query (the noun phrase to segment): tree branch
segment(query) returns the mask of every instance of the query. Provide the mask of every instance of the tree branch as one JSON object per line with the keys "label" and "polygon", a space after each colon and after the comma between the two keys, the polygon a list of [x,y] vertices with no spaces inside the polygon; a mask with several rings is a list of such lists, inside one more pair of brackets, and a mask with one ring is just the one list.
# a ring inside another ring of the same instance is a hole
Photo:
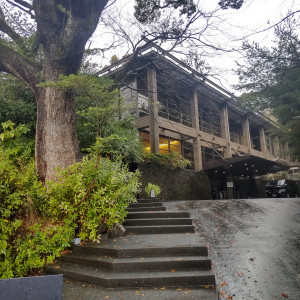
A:
{"label": "tree branch", "polygon": [[[28,13],[31,17],[32,18],[34,19],[36,17],[32,14],[33,6],[31,4],[25,1],[21,0],[17,0],[9,1],[11,0],[6,0],[8,3],[18,8],[26,13]],[[27,9],[27,10],[25,9],[26,7]]]}
{"label": "tree branch", "polygon": [[36,92],[36,86],[37,80],[36,76],[39,71],[41,71],[41,66],[35,62],[30,60],[21,54],[0,42],[0,71],[6,72],[16,77],[23,82],[34,92]]}
{"label": "tree branch", "polygon": [[9,26],[5,20],[5,17],[1,8],[0,6],[0,31],[1,31],[6,34],[18,45],[24,50],[26,49],[25,45],[24,45],[22,37],[17,33]]}
{"label": "tree branch", "polygon": [[282,23],[289,18],[300,12],[300,10],[298,10],[293,12],[292,12],[278,22],[268,27],[261,30],[255,32],[243,37],[243,39],[246,39],[250,37],[251,36],[267,31],[277,26]]}

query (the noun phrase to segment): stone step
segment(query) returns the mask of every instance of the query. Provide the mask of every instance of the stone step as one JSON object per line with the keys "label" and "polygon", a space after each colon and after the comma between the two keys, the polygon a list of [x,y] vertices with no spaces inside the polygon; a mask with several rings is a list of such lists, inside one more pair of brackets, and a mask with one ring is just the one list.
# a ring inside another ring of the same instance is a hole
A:
{"label": "stone step", "polygon": [[128,207],[131,208],[147,207],[162,207],[163,205],[163,203],[161,202],[149,202],[147,203],[133,203]]}
{"label": "stone step", "polygon": [[195,229],[193,225],[161,225],[159,226],[125,226],[126,232],[126,234],[160,234],[179,233],[194,233]]}
{"label": "stone step", "polygon": [[141,207],[133,208],[129,207],[128,210],[128,212],[140,212],[138,211],[142,212],[145,211],[143,212],[160,211],[166,211],[166,208],[164,207],[156,207],[150,206],[152,207],[148,206],[150,207]]}
{"label": "stone step", "polygon": [[153,198],[149,199],[137,199],[137,203],[142,203],[157,202],[163,202],[162,199],[156,198]]}
{"label": "stone step", "polygon": [[123,226],[142,226],[161,225],[192,225],[192,220],[188,218],[151,218],[147,219],[130,219],[126,220],[123,224]]}
{"label": "stone step", "polygon": [[124,287],[128,288],[139,287],[196,287],[211,287],[213,290],[215,286],[215,276],[211,270],[198,270],[178,271],[174,270],[151,272],[107,272],[94,267],[85,266],[66,263],[61,263],[57,264],[49,265],[46,269],[47,272],[51,274],[62,274],[67,278],[92,284],[96,284],[108,288],[120,288]]}
{"label": "stone step", "polygon": [[170,257],[145,257],[123,258],[106,257],[86,256],[83,255],[79,256],[72,255],[64,255],[58,259],[58,263],[62,262],[67,263],[73,263],[73,264],[89,266],[103,270],[117,272],[129,272],[152,271],[166,271],[173,270],[177,271],[182,270],[190,270],[194,269],[203,270],[209,270],[211,267],[211,260],[206,257],[202,256],[186,256],[180,257],[176,256]]}
{"label": "stone step", "polygon": [[72,249],[72,253],[75,255],[100,256],[133,258],[131,257],[156,257],[160,256],[162,257],[166,256],[169,257],[174,256],[178,257],[189,256],[208,256],[208,251],[206,246],[196,246],[192,245],[176,246],[168,247],[161,245],[162,246],[157,246],[143,247],[139,244],[136,245],[136,247],[127,248],[123,247],[123,248],[102,247],[95,244],[88,245],[73,245]]}
{"label": "stone step", "polygon": [[189,218],[190,216],[189,212],[177,212],[163,211],[157,212],[128,212],[127,217],[126,215],[126,220],[133,219],[143,219],[156,218],[154,219],[163,218]]}

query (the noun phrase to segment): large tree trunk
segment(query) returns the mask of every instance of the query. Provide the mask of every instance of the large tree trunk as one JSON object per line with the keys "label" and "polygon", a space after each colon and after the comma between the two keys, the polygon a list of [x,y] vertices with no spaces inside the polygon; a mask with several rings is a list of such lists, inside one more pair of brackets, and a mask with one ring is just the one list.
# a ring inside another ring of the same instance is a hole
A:
{"label": "large tree trunk", "polygon": [[59,168],[63,169],[67,167],[78,159],[79,150],[76,132],[76,128],[75,111],[73,98],[70,94],[52,87],[48,87],[41,90],[37,97],[37,116],[36,139],[36,169],[40,178],[44,183],[46,180],[55,180],[56,169]]}

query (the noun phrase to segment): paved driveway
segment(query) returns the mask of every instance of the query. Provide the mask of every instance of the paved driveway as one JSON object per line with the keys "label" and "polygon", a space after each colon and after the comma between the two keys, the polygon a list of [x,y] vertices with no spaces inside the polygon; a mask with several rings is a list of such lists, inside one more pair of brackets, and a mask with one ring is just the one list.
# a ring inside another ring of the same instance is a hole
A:
{"label": "paved driveway", "polygon": [[200,237],[210,247],[210,255],[214,261],[214,269],[216,273],[217,282],[221,299],[273,300],[278,299],[300,299],[300,199],[256,199],[234,200],[180,201],[166,203],[167,209],[174,210],[189,210],[195,223]]}

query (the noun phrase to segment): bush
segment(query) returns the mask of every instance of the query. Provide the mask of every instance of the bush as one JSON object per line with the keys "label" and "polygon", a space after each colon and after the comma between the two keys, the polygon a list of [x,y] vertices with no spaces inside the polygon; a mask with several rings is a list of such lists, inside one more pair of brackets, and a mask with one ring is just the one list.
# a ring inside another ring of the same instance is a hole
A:
{"label": "bush", "polygon": [[151,162],[175,168],[185,168],[190,165],[191,165],[190,161],[184,158],[180,153],[176,152],[172,152],[164,154],[156,153],[148,153],[144,155],[144,160],[147,162]]}
{"label": "bush", "polygon": [[27,129],[23,126],[14,127],[10,122],[10,126],[5,126],[4,133],[0,135],[0,263],[0,278],[7,278],[23,276],[35,273],[46,264],[52,262],[65,248],[69,247],[74,236],[76,227],[79,226],[79,235],[82,239],[91,240],[99,240],[98,226],[105,223],[109,230],[116,223],[122,223],[127,213],[126,209],[131,201],[134,201],[139,188],[138,173],[130,173],[120,161],[113,162],[98,155],[101,144],[97,143],[93,148],[90,154],[81,161],[58,173],[56,182],[47,182],[47,189],[38,180],[35,173],[32,144],[25,141],[22,135]]}
{"label": "bush", "polygon": [[69,216],[73,216],[79,228],[79,237],[82,239],[99,240],[98,228],[101,223],[105,224],[110,230],[114,224],[123,222],[127,212],[127,208],[131,202],[135,201],[139,186],[138,180],[139,173],[132,173],[119,161],[113,161],[96,155],[96,153],[92,153],[89,157],[85,157],[81,162],[75,164],[60,172],[56,182],[49,182],[47,191],[45,197],[47,199],[45,209],[49,216],[61,220]]}
{"label": "bush", "polygon": [[156,197],[158,197],[160,195],[161,191],[160,186],[150,183],[149,182],[145,188],[145,191],[148,197],[151,197],[151,190],[154,190],[155,196]]}

